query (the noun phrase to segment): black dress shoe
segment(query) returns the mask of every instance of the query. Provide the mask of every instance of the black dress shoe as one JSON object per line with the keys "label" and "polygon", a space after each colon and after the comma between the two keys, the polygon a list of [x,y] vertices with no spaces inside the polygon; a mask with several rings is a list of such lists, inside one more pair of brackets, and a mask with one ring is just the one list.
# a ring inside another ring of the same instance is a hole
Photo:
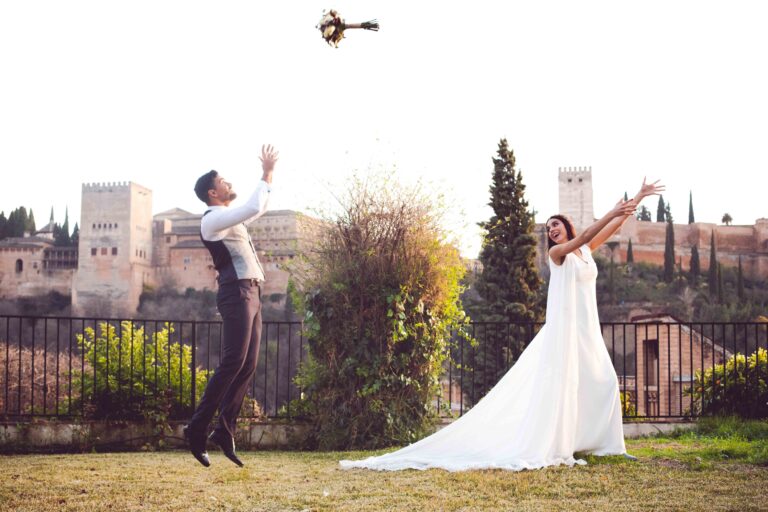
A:
{"label": "black dress shoe", "polygon": [[234,438],[227,433],[219,430],[214,430],[209,437],[210,440],[214,442],[219,446],[226,457],[240,467],[244,467],[244,464],[237,456],[235,452],[235,447]]}
{"label": "black dress shoe", "polygon": [[184,436],[188,443],[189,448],[192,454],[203,466],[208,467],[210,466],[210,461],[206,449],[206,437],[204,431],[198,431],[191,429],[188,425],[183,428]]}

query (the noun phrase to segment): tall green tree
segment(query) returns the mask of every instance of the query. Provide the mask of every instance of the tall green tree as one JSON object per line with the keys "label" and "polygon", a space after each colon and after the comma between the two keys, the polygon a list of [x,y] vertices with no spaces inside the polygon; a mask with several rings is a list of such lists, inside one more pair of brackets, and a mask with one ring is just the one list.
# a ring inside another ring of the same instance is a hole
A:
{"label": "tall green tree", "polygon": [[60,246],[71,246],[71,241],[69,229],[68,212],[68,208],[65,211],[65,220],[62,226],[55,225],[54,232],[54,239],[55,245]]}
{"label": "tall green tree", "polygon": [[689,280],[692,286],[696,286],[701,273],[699,252],[698,251],[697,245],[694,244],[691,249],[691,256],[690,265]]}
{"label": "tall green tree", "polygon": [[667,203],[665,212],[666,222],[666,231],[664,257],[664,280],[670,284],[674,278],[675,262],[675,244],[673,220],[671,213],[670,205]]}
{"label": "tall green tree", "polygon": [[708,283],[710,296],[715,297],[717,294],[718,279],[717,278],[717,256],[716,252],[714,230],[711,233],[709,266],[708,275]]}
{"label": "tall green tree", "polygon": [[[483,243],[479,258],[483,266],[483,272],[478,278],[476,289],[484,301],[479,312],[480,319],[489,322],[536,322],[543,319],[543,308],[539,297],[542,281],[535,264],[537,241],[534,232],[535,223],[527,201],[521,172],[515,168],[515,157],[506,139],[501,139],[493,163],[493,174],[490,189],[490,203],[493,213],[489,221],[480,223],[484,231]],[[473,359],[475,400],[481,398],[497,381],[528,342],[529,329],[519,333],[505,328],[492,332],[488,331],[478,337],[477,357]]]}
{"label": "tall green tree", "polygon": [[740,303],[744,302],[746,297],[745,294],[744,282],[741,255],[738,259],[737,284],[737,289],[738,299]]}
{"label": "tall green tree", "polygon": [[689,194],[689,208],[688,219],[688,223],[691,224],[695,223],[694,210],[693,211],[692,196],[692,191],[690,191]]}
{"label": "tall green tree", "polygon": [[4,212],[0,212],[0,240],[4,239],[7,235],[6,234],[8,221],[6,217],[5,216]]}
{"label": "tall green tree", "polygon": [[29,234],[34,234],[36,230],[36,225],[33,212],[30,208],[29,214],[27,218],[26,225],[25,227],[27,232],[31,233]]}
{"label": "tall green tree", "polygon": [[626,263],[630,265],[634,263],[634,259],[632,243],[631,237],[628,242],[626,258]]}
{"label": "tall green tree", "polygon": [[725,304],[724,291],[724,286],[722,272],[722,264],[717,262],[717,295],[719,304]]}
{"label": "tall green tree", "polygon": [[645,205],[641,205],[640,208],[637,213],[637,219],[640,221],[649,222],[652,220],[652,216],[651,212]]}
{"label": "tall green tree", "polygon": [[23,237],[27,230],[28,222],[27,211],[23,206],[15,209],[9,215],[7,226],[7,237]]}
{"label": "tall green tree", "polygon": [[659,199],[658,201],[656,221],[659,222],[666,222],[666,214],[667,210],[662,195],[659,195]]}
{"label": "tall green tree", "polygon": [[733,220],[731,215],[729,213],[725,213],[722,218],[722,223],[728,226],[731,224]]}
{"label": "tall green tree", "polygon": [[76,247],[79,245],[79,227],[77,222],[76,222],[74,227],[70,241],[70,245]]}

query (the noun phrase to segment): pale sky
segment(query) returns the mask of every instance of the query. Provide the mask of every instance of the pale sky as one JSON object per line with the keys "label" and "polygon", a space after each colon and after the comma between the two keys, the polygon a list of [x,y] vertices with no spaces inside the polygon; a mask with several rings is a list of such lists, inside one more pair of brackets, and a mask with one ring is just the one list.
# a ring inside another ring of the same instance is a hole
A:
{"label": "pale sky", "polygon": [[[79,217],[82,182],[133,181],[152,189],[155,213],[175,207],[197,212],[203,209],[191,190],[197,176],[215,168],[246,197],[260,176],[260,144],[271,142],[281,151],[271,208],[309,211],[332,204],[332,195],[354,171],[391,170],[409,184],[419,179],[442,192],[453,206],[447,227],[459,236],[464,256],[475,257],[481,244],[477,222],[489,219],[488,192],[497,142],[505,136],[514,151],[539,222],[558,210],[557,167],[592,166],[596,215],[604,214],[626,190],[632,196],[644,176],[663,179],[676,221],[687,222],[688,194],[692,190],[697,221],[718,222],[726,211],[741,225],[768,216],[764,195],[768,185],[768,5],[760,1],[526,1],[490,2],[339,0],[331,4],[314,1],[65,1],[7,1],[0,3],[0,168],[5,183],[0,189],[0,209],[6,213],[20,205],[34,210],[38,226],[46,224],[52,206],[60,223],[68,206],[72,225]],[[349,22],[379,19],[380,32],[350,31],[337,49],[328,46],[314,27],[326,8],[336,8]],[[646,202],[655,215],[656,199]]]}

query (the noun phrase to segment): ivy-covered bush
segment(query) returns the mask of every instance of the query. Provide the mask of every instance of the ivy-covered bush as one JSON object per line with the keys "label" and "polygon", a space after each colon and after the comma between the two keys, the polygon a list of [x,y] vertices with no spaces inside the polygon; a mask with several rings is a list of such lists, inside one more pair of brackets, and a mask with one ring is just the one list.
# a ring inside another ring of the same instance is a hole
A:
{"label": "ivy-covered bush", "polygon": [[298,307],[304,315],[310,354],[297,379],[305,398],[291,407],[310,417],[314,427],[309,440],[311,445],[323,449],[373,448],[413,442],[431,430],[435,414],[432,402],[436,396],[452,330],[461,327],[466,320],[459,298],[464,267],[456,248],[448,243],[440,224],[438,209],[426,195],[416,189],[407,190],[392,182],[368,184],[355,181],[342,202],[342,213],[328,221],[320,233],[317,246],[304,262],[303,277],[296,293]]}
{"label": "ivy-covered bush", "polygon": [[718,364],[711,368],[696,371],[692,386],[685,389],[685,393],[692,397],[692,410],[693,414],[706,415],[737,416],[750,419],[761,419],[768,418],[768,350],[760,348],[747,357],[743,354],[734,354],[723,364]]}
{"label": "ivy-covered bush", "polygon": [[[89,327],[75,337],[85,359],[85,369],[77,373],[73,383],[74,388],[82,391],[78,403],[73,405],[73,410],[84,410],[86,417],[98,419],[144,420],[163,424],[165,420],[188,417],[191,411],[192,361],[191,345],[169,341],[174,330],[173,324],[166,323],[162,329],[150,335],[146,334],[143,327],[124,320],[119,326],[105,322],[98,323],[97,330]],[[204,391],[208,372],[199,368],[195,375],[196,397],[200,397]]]}

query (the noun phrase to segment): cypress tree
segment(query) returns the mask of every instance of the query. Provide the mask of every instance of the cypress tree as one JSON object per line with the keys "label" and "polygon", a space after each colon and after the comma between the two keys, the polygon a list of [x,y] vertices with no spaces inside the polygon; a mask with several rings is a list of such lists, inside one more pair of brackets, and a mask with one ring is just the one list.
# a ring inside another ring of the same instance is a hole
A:
{"label": "cypress tree", "polygon": [[644,205],[641,205],[640,208],[637,213],[637,219],[640,221],[651,221],[652,219],[651,211]]}
{"label": "cypress tree", "polygon": [[7,235],[6,236],[7,224],[8,222],[4,214],[4,212],[0,212],[0,240],[4,239]]}
{"label": "cypress tree", "polygon": [[54,235],[55,245],[60,246],[71,246],[71,241],[69,232],[68,211],[68,207],[65,211],[65,220],[62,226],[55,225],[60,229],[54,229]]}
{"label": "cypress tree", "polygon": [[[490,203],[493,213],[489,220],[479,224],[485,232],[479,258],[483,266],[483,273],[478,277],[477,290],[484,302],[479,312],[482,320],[494,322],[533,322],[543,319],[543,312],[539,299],[539,292],[542,282],[535,264],[537,241],[534,233],[535,221],[524,196],[525,190],[521,172],[515,169],[515,157],[506,139],[501,139],[498,145],[497,155],[493,159],[494,168],[490,192]],[[475,371],[475,399],[481,398],[507,370],[510,362],[509,345],[503,328],[488,333],[477,341],[480,345],[474,353],[479,357],[472,362]],[[510,347],[517,353],[522,351],[525,340],[517,339],[518,346]]]}
{"label": "cypress tree", "polygon": [[717,293],[717,287],[718,283],[717,278],[717,260],[715,243],[714,230],[711,232],[710,253],[709,267],[708,274],[708,280],[710,296],[714,297]]}
{"label": "cypress tree", "polygon": [[724,297],[724,290],[722,272],[722,264],[718,263],[717,266],[717,288],[718,304],[725,304]]}
{"label": "cypress tree", "polygon": [[664,201],[662,195],[659,195],[657,210],[657,214],[656,221],[659,222],[666,222],[666,209]]}
{"label": "cypress tree", "polygon": [[77,247],[79,244],[79,227],[77,222],[76,221],[70,240],[70,246]]}
{"label": "cypress tree", "polygon": [[743,274],[742,263],[741,256],[739,256],[738,261],[737,284],[737,288],[738,300],[743,303],[745,300],[745,292]]}
{"label": "cypress tree", "polygon": [[17,226],[16,230],[18,234],[16,236],[20,237],[24,237],[26,232],[28,231],[28,215],[25,207],[21,207],[17,208],[16,226]]}
{"label": "cypress tree", "polygon": [[634,260],[632,242],[631,237],[628,242],[627,252],[626,257],[626,263],[629,264],[634,264]]}
{"label": "cypress tree", "polygon": [[25,228],[30,234],[34,234],[36,230],[36,225],[34,217],[34,214],[31,208],[30,209]]}
{"label": "cypress tree", "polygon": [[688,223],[691,224],[695,223],[695,219],[694,214],[692,200],[692,192],[689,192],[689,206]]}
{"label": "cypress tree", "polygon": [[700,259],[698,250],[697,245],[694,244],[691,249],[690,272],[690,282],[692,286],[696,286],[701,272],[700,263]]}
{"label": "cypress tree", "polygon": [[674,245],[675,243],[673,221],[669,205],[667,205],[665,214],[667,219],[666,226],[666,231],[664,257],[664,279],[667,283],[671,283],[674,279],[675,261],[675,250]]}
{"label": "cypress tree", "polygon": [[483,271],[478,280],[477,289],[486,302],[488,315],[503,317],[505,321],[536,321],[541,319],[543,314],[537,300],[539,289],[542,283],[535,263],[537,242],[533,232],[535,224],[524,196],[525,188],[520,171],[516,171],[514,153],[509,148],[505,138],[499,142],[497,157],[493,159],[494,167],[493,180],[490,188],[491,198],[489,203],[494,213],[489,221],[480,223],[485,232],[482,249],[479,258],[483,265]]}
{"label": "cypress tree", "polygon": [[27,215],[25,207],[19,207],[12,211],[9,216],[7,226],[7,237],[23,237],[26,231],[27,225]]}

